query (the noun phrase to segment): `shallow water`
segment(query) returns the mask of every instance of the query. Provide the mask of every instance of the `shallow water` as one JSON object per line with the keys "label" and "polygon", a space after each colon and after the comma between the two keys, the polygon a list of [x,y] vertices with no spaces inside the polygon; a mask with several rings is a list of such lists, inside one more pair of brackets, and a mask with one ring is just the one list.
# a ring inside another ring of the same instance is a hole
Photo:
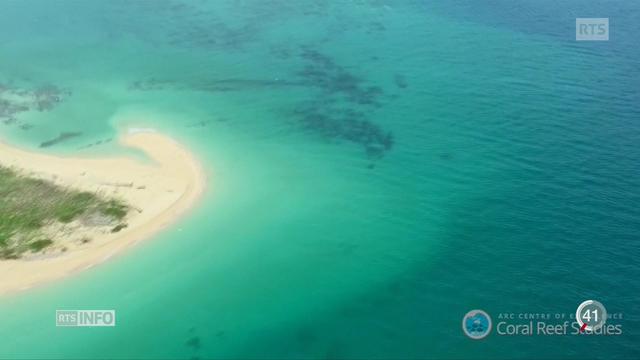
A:
{"label": "shallow water", "polygon": [[[154,127],[186,143],[201,159],[210,177],[206,199],[176,226],[107,263],[62,282],[0,299],[0,358],[388,358],[559,357],[633,358],[640,356],[639,301],[640,151],[639,47],[635,46],[640,6],[634,2],[571,1],[472,2],[292,1],[4,1],[0,19],[0,82],[14,98],[29,99],[29,111],[12,110],[0,125],[3,141],[52,153],[100,155],[123,151],[114,140],[120,128]],[[624,313],[622,337],[491,337],[471,342],[460,330],[461,317],[473,307],[490,312],[571,312],[586,298],[597,298],[611,312]],[[116,309],[119,322],[115,328],[55,328],[55,309]],[[607,17],[611,18],[612,40],[606,43],[574,42],[575,17]]]}

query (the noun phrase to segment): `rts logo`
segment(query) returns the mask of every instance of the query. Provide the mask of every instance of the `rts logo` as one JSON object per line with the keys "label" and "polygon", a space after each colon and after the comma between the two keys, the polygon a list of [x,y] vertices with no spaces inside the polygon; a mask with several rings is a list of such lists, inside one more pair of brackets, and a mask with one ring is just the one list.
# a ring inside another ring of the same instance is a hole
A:
{"label": "rts logo", "polygon": [[609,41],[609,18],[576,18],[576,41]]}

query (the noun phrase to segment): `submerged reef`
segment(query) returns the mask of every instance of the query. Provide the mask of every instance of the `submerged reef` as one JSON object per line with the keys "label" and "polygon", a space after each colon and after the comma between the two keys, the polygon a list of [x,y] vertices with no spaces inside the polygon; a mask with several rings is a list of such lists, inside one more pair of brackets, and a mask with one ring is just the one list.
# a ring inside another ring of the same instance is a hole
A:
{"label": "submerged reef", "polygon": [[[125,22],[118,27],[116,36],[133,36],[149,44],[197,51],[205,56],[217,57],[221,53],[241,54],[257,43],[269,44],[264,55],[277,72],[263,77],[240,76],[225,78],[204,67],[191,74],[190,78],[165,78],[159,73],[131,82],[128,89],[132,91],[190,91],[216,94],[227,92],[245,92],[254,94],[257,90],[294,91],[300,94],[308,94],[308,99],[289,104],[287,109],[273,109],[286,115],[300,129],[330,141],[342,141],[362,146],[367,158],[378,159],[393,148],[394,142],[392,133],[373,121],[376,109],[381,108],[388,99],[383,88],[355,69],[354,64],[345,64],[321,51],[324,44],[345,33],[356,31],[369,36],[382,36],[387,29],[384,16],[364,19],[357,16],[343,15],[333,18],[335,4],[324,1],[314,1],[303,7],[286,0],[240,2],[225,10],[234,17],[224,17],[209,7],[198,3],[172,0],[160,0],[154,3],[138,2],[132,5],[114,4],[125,20],[130,14],[145,13],[152,25],[157,20],[157,31],[149,32],[147,28],[141,28],[137,21]],[[273,43],[265,35],[274,23],[279,24],[297,16],[331,18],[325,33],[303,44],[292,41]],[[392,80],[398,88],[407,88],[406,79],[400,74]],[[386,4],[370,4],[376,8],[386,11]],[[138,7],[137,11],[131,11],[130,6]],[[166,19],[171,19],[168,27]]]}
{"label": "submerged reef", "polygon": [[200,92],[221,92],[250,90],[262,88],[271,88],[286,87],[303,86],[306,84],[299,82],[274,79],[250,79],[234,78],[201,80],[189,82],[185,82],[178,80],[172,80],[149,78],[151,79],[134,81],[128,88],[129,90],[144,91],[173,90],[202,91]]}
{"label": "submerged reef", "polygon": [[368,120],[365,114],[351,109],[338,110],[315,103],[310,103],[302,105],[293,111],[293,114],[304,128],[327,139],[341,140],[345,140],[362,146],[367,156],[372,159],[376,159],[380,158],[393,147],[394,143],[393,134]]}
{"label": "submerged reef", "polygon": [[[214,93],[221,92],[267,90],[281,90],[300,87],[312,94],[315,92],[314,100],[300,101],[284,113],[295,121],[301,129],[308,131],[329,140],[347,141],[362,146],[368,158],[379,159],[394,146],[393,134],[370,120],[371,112],[383,106],[384,90],[351,72],[332,58],[310,47],[303,46],[298,53],[303,65],[288,78],[259,79],[245,78],[204,78],[188,81],[153,77],[132,82],[129,86],[130,91],[192,91]],[[402,88],[407,86],[405,78],[397,74],[394,80],[397,86]],[[282,47],[277,47],[278,51],[284,51]]]}
{"label": "submerged reef", "polygon": [[[204,5],[200,5],[196,2],[184,2],[168,0],[159,0],[150,2],[143,1],[131,2],[114,2],[112,5],[119,18],[124,20],[113,31],[113,37],[124,36],[133,36],[144,42],[156,45],[166,45],[186,49],[195,49],[209,51],[223,50],[228,51],[241,51],[247,44],[258,40],[262,33],[261,25],[268,21],[272,21],[275,16],[264,13],[260,14],[260,9],[256,8],[245,11],[238,11],[237,14],[245,17],[231,24],[228,19]],[[269,1],[269,6],[264,6],[259,2],[252,4],[234,4],[234,8],[239,8],[255,6],[277,14],[276,4]],[[146,22],[143,24],[136,20],[137,14],[145,14]],[[172,20],[172,26],[166,26],[168,18]],[[156,30],[150,33],[147,26],[151,26]]]}
{"label": "submerged reef", "polygon": [[[0,83],[0,122],[9,125],[19,122],[19,115],[26,112],[31,111],[45,112],[50,111],[60,104],[63,100],[71,95],[71,92],[53,85],[46,85],[37,87],[32,89],[18,86],[11,84],[4,84]],[[31,129],[31,125],[22,123],[19,127],[26,130]]]}
{"label": "submerged reef", "polygon": [[317,87],[323,90],[330,95],[342,95],[347,101],[362,105],[382,106],[379,99],[383,92],[382,88],[377,86],[367,85],[365,80],[349,72],[342,66],[336,64],[334,60],[329,57],[307,47],[302,47],[301,56],[307,63],[303,70],[297,72],[298,76],[305,80],[308,85]]}
{"label": "submerged reef", "polygon": [[293,111],[293,115],[303,127],[316,133],[328,139],[345,140],[362,146],[367,156],[372,159],[379,159],[388,151],[392,149],[394,142],[393,134],[370,120],[368,114],[373,110],[382,106],[383,89],[378,86],[368,84],[366,80],[352,73],[328,56],[308,47],[301,47],[300,57],[305,61],[306,66],[295,74],[310,87],[314,87],[320,91],[318,99],[301,104]]}

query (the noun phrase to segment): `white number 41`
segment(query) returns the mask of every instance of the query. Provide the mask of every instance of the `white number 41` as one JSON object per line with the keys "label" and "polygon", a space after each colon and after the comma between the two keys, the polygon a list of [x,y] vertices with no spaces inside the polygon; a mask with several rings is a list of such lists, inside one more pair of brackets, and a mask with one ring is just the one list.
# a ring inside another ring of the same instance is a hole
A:
{"label": "white number 41", "polygon": [[587,320],[584,322],[590,323],[593,315],[594,322],[597,323],[598,321],[598,311],[597,309],[591,310],[587,309],[583,314],[582,316],[583,320]]}

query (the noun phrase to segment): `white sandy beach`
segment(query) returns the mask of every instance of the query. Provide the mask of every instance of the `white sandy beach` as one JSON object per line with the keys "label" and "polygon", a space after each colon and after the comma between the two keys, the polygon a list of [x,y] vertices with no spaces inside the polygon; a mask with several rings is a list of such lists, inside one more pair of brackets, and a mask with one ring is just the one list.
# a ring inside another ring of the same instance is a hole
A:
{"label": "white sandy beach", "polygon": [[128,227],[116,233],[106,232],[97,232],[91,236],[91,242],[72,247],[64,253],[54,256],[33,257],[17,260],[0,260],[0,295],[26,289],[55,280],[97,265],[134,244],[153,235],[169,225],[193,206],[204,192],[206,180],[202,167],[195,157],[171,138],[154,132],[142,131],[124,135],[120,140],[123,145],[144,151],[152,161],[144,162],[125,157],[111,158],[72,158],[47,155],[23,150],[0,143],[0,166],[14,167],[25,174],[53,181],[57,184],[87,191],[98,192],[110,197],[119,197],[133,208],[127,218]]}

